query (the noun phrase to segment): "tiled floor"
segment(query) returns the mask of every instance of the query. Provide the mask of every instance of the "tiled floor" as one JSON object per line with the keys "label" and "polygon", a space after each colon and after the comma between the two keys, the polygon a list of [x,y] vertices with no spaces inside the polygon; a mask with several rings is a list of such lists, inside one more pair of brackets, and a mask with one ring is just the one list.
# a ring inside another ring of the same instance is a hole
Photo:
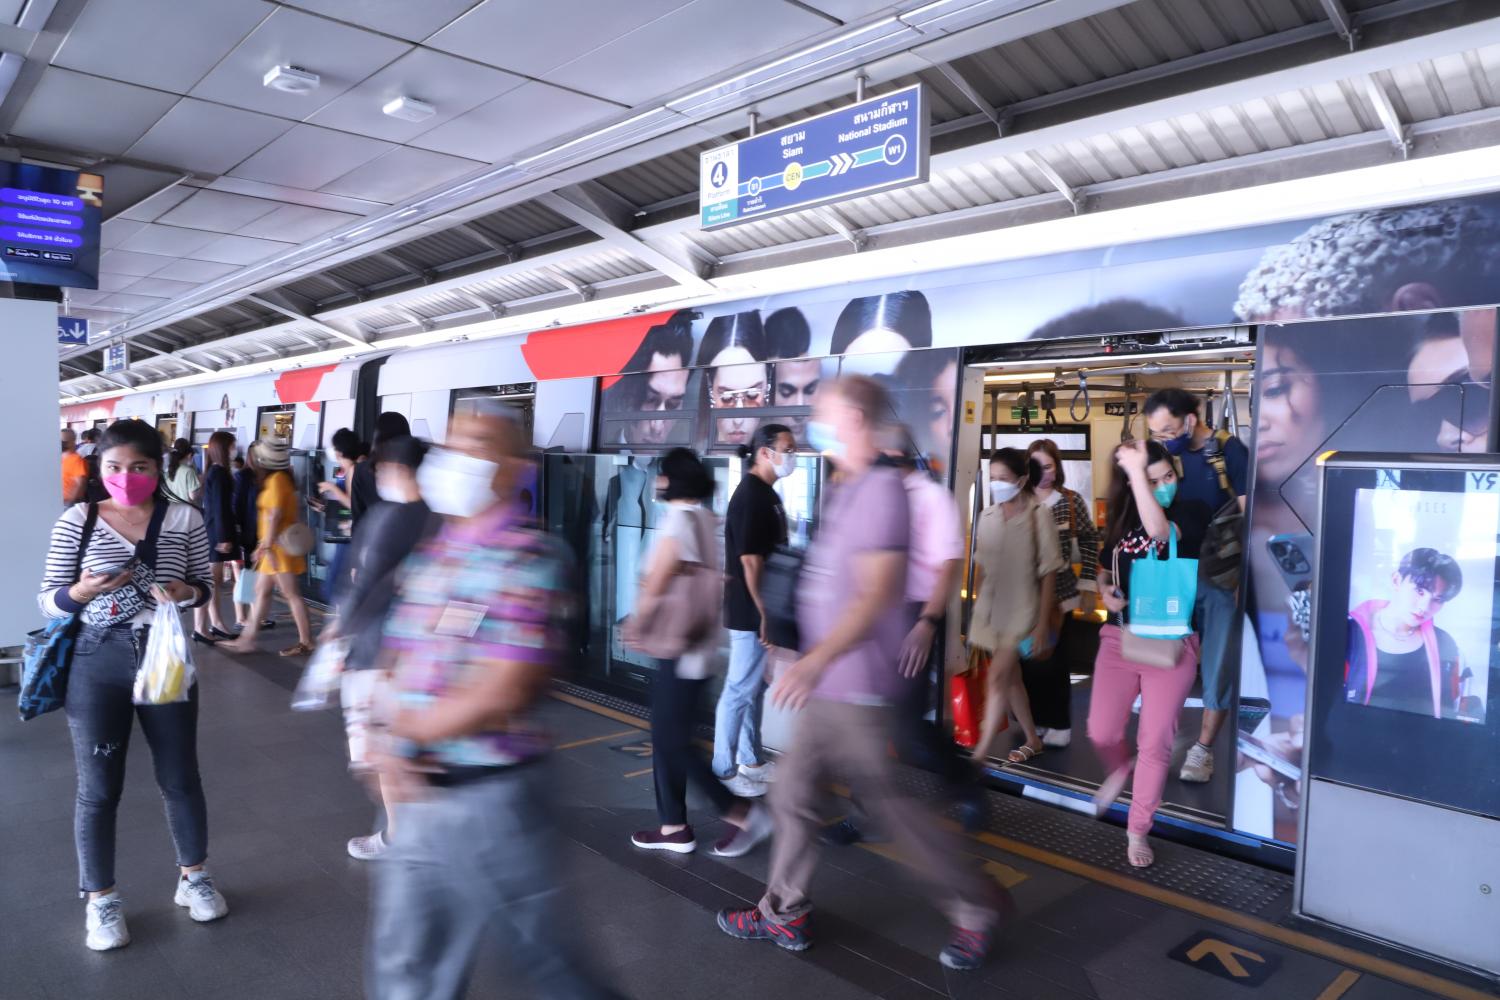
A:
{"label": "tiled floor", "polygon": [[[650,761],[620,749],[643,742],[627,723],[551,700],[545,708],[563,745],[552,763],[566,827],[565,861],[576,914],[571,922],[618,990],[631,997],[1009,998],[1045,1000],[1212,999],[1250,996],[1250,987],[1167,958],[1167,953],[1203,930],[1278,964],[1259,995],[1314,1000],[1405,1000],[1428,995],[1364,972],[1351,982],[1340,964],[1230,930],[1191,913],[973,841],[975,878],[997,877],[1013,885],[1022,914],[984,971],[966,976],[945,971],[934,958],[945,937],[942,922],[881,845],[828,850],[817,883],[816,946],[800,956],[728,938],[714,928],[713,910],[756,900],[767,872],[764,850],[738,860],[644,854],[630,847],[628,834],[652,821]],[[136,739],[119,824],[118,870],[134,943],[123,951],[100,955],[85,950],[71,833],[74,781],[64,718],[53,715],[24,725],[0,711],[0,1000],[112,998],[329,998],[361,996],[368,868],[344,855],[344,840],[369,829],[373,810],[345,772],[339,719],[332,713],[297,714],[286,708],[298,667],[267,655],[249,662],[204,654],[200,749],[210,808],[212,866],[233,912],[221,923],[195,926],[172,902],[173,857],[143,740]],[[478,963],[471,997],[530,997],[507,971],[502,942],[495,941]],[[718,825],[704,821],[700,839],[717,837]]]}

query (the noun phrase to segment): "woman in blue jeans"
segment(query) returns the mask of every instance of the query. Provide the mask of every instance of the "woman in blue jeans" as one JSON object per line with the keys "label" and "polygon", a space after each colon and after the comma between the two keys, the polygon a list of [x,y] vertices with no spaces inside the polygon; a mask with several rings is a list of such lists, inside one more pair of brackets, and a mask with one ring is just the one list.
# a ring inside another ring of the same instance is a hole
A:
{"label": "woman in blue jeans", "polygon": [[162,483],[162,441],[156,429],[140,420],[122,420],[108,427],[99,446],[101,477],[110,498],[95,505],[77,504],[63,513],[53,530],[38,603],[48,617],[81,616],[64,706],[73,743],[77,777],[75,838],[80,870],[80,890],[86,897],[86,947],[102,952],[130,943],[114,873],[116,813],[125,780],[127,749],[136,718],[150,748],[180,871],[173,900],[198,921],[216,920],[228,912],[206,869],[207,843],[206,807],[196,756],[198,693],[195,685],[187,701],[161,705],[133,705],[133,682],[159,596],[186,607],[202,606],[211,596],[209,542],[201,513],[190,505],[169,501]]}
{"label": "woman in blue jeans", "polygon": [[762,424],[738,454],[750,466],[730,500],[725,518],[725,579],[724,618],[730,641],[730,661],[716,710],[713,767],[716,776],[735,794],[745,798],[764,795],[773,765],[764,761],[759,733],[765,686],[766,649],[759,579],[765,558],[787,541],[786,517],[782,501],[772,485],[796,469],[795,440],[787,425]]}

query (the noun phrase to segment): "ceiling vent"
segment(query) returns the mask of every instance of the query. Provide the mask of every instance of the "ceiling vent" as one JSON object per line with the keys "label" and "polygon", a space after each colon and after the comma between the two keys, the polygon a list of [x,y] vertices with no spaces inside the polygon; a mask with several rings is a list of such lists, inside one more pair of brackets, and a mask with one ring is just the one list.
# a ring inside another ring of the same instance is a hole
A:
{"label": "ceiling vent", "polygon": [[400,96],[383,105],[382,111],[385,115],[408,122],[421,122],[431,117],[436,113],[436,109],[432,104],[407,96]]}
{"label": "ceiling vent", "polygon": [[295,66],[280,65],[268,70],[263,78],[263,86],[292,94],[304,95],[315,91],[320,84],[320,75]]}

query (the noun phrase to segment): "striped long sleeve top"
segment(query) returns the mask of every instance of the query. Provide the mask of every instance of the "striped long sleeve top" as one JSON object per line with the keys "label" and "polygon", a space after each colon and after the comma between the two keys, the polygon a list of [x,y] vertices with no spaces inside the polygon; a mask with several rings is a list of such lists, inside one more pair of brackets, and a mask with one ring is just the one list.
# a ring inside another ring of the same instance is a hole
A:
{"label": "striped long sleeve top", "polygon": [[[207,601],[211,593],[209,543],[201,512],[187,504],[171,503],[161,526],[154,566],[141,565],[133,575],[131,583],[117,591],[98,596],[86,606],[79,605],[67,592],[79,579],[74,569],[88,506],[80,503],[67,509],[54,525],[38,600],[43,614],[54,619],[81,611],[84,624],[102,628],[126,623],[149,624],[157,604],[150,590],[153,582],[182,581],[195,588],[200,595],[194,607]],[[120,566],[136,555],[136,545],[126,540],[101,518],[97,519],[83,559],[83,573],[100,572]]]}

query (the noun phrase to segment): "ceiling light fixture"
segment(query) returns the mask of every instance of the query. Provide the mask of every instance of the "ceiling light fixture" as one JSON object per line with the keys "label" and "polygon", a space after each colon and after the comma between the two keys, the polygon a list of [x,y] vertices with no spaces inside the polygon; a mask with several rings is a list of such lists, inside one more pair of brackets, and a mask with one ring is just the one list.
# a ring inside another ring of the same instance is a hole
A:
{"label": "ceiling light fixture", "polygon": [[267,71],[263,78],[263,86],[296,95],[304,95],[312,92],[320,86],[320,75],[298,67],[287,65],[277,65]]}
{"label": "ceiling light fixture", "polygon": [[383,113],[388,116],[408,122],[421,122],[433,116],[436,112],[436,108],[431,104],[412,97],[402,95],[392,100],[382,107]]}

